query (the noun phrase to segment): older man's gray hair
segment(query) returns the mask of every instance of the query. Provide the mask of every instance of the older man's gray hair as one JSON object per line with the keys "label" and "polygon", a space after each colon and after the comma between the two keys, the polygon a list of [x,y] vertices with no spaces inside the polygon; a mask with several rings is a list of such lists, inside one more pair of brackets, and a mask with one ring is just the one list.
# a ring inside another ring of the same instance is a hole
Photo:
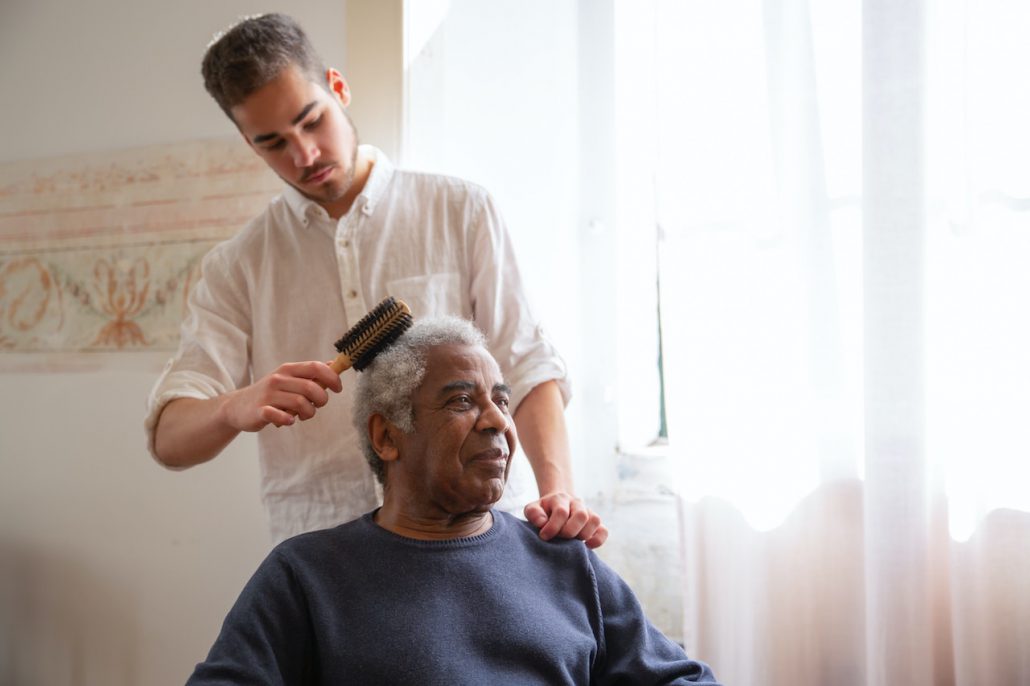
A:
{"label": "older man's gray hair", "polygon": [[469,321],[450,316],[419,320],[395,342],[376,357],[372,363],[359,374],[353,404],[353,422],[360,438],[363,452],[378,481],[382,484],[385,478],[385,465],[373,449],[368,432],[368,418],[379,413],[406,433],[414,432],[414,414],[412,396],[425,377],[427,352],[432,347],[451,344],[475,346],[485,346],[484,335]]}

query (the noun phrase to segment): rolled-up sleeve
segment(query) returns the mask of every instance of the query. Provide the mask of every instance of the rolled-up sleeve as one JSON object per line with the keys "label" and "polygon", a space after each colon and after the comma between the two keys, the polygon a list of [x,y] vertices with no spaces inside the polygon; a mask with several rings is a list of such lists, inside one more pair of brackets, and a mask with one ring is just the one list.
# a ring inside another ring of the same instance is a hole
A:
{"label": "rolled-up sleeve", "polygon": [[144,422],[148,451],[156,461],[155,434],[160,415],[167,403],[179,398],[209,399],[248,384],[251,335],[247,300],[240,295],[236,279],[242,278],[230,272],[220,249],[216,247],[206,255],[202,263],[200,278],[189,295],[187,316],[182,325],[179,349],[173,358],[168,361],[147,399]]}
{"label": "rolled-up sleeve", "polygon": [[488,346],[512,388],[512,407],[516,408],[534,387],[547,381],[556,380],[566,406],[571,396],[571,387],[565,363],[533,315],[525,291],[508,231],[495,203],[489,194],[483,191],[476,196],[469,229],[469,289],[475,323],[486,336]]}

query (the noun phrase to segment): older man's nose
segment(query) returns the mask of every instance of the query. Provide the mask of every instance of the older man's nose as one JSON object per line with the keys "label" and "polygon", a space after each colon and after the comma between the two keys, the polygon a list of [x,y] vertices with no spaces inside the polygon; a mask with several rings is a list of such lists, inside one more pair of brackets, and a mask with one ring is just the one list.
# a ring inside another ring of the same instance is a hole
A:
{"label": "older man's nose", "polygon": [[477,423],[477,429],[482,431],[487,430],[502,432],[507,429],[509,420],[508,415],[502,411],[497,405],[491,402],[480,414]]}

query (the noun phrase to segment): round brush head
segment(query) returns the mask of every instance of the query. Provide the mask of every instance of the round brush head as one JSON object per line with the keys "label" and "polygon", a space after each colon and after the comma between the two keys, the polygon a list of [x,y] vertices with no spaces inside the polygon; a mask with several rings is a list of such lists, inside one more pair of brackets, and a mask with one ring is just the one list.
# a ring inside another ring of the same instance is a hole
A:
{"label": "round brush head", "polygon": [[334,344],[336,350],[350,358],[351,366],[360,372],[369,365],[379,353],[390,345],[414,323],[410,309],[407,304],[390,296],[385,299],[363,317]]}

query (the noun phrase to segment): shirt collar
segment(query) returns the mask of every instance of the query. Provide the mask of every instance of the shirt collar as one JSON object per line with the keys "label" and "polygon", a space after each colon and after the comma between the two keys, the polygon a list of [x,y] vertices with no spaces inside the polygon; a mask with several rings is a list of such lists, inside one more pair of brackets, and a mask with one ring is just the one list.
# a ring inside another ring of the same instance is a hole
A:
{"label": "shirt collar", "polygon": [[[373,162],[372,168],[364,187],[345,217],[355,211],[360,211],[367,215],[371,215],[383,196],[392,178],[395,168],[389,159],[383,152],[371,145],[360,145],[359,154],[367,155]],[[291,210],[298,220],[307,225],[311,219],[321,218],[326,220],[327,214],[319,204],[306,197],[293,187],[287,184],[282,195]]]}

